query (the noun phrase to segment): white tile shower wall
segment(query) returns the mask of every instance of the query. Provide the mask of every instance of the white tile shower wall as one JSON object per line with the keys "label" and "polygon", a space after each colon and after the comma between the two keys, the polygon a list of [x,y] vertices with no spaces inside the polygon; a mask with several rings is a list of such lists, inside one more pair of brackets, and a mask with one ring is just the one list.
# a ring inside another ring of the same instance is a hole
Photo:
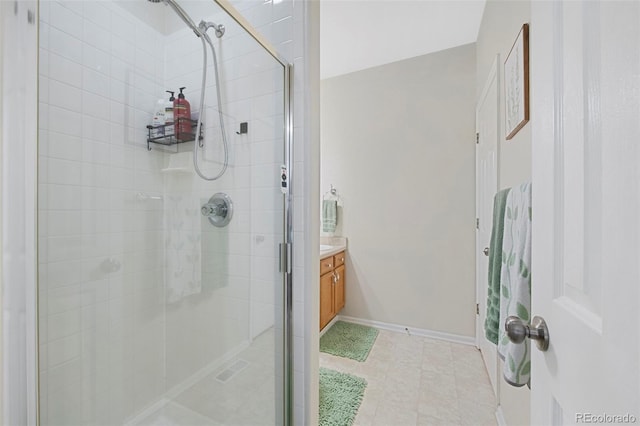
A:
{"label": "white tile shower wall", "polygon": [[[276,49],[289,63],[293,64],[295,59],[293,55],[294,33],[293,16],[295,11],[300,15],[302,11],[301,3],[297,3],[297,11],[293,1],[265,2],[232,2],[247,19]],[[294,424],[305,424],[304,411],[304,385],[301,379],[304,371],[304,355],[302,341],[304,335],[296,333],[302,329],[295,326],[294,349],[294,388],[292,392],[294,408]],[[262,153],[260,144],[255,144],[254,161],[266,161],[267,153]],[[260,232],[258,223],[265,213],[258,208],[254,210],[254,225],[258,226],[255,232]],[[274,135],[279,141],[283,136],[279,128],[266,129],[267,134]],[[283,299],[278,293],[270,310],[282,309],[279,302]],[[295,187],[296,183],[300,183],[301,174],[294,176],[293,189],[294,196],[302,186]],[[302,100],[301,92],[294,91],[294,105]],[[294,304],[294,318],[303,318],[297,311],[302,305]],[[270,265],[277,268],[277,257],[275,252]],[[303,43],[301,30],[295,43]],[[294,115],[294,123],[301,123],[301,118]],[[278,160],[272,158],[272,166],[278,167]],[[304,287],[304,280],[299,280],[295,285]],[[259,189],[255,187],[255,195],[259,200],[260,194]],[[280,116],[270,123],[282,123]],[[264,84],[258,75],[257,82],[259,87]],[[296,247],[302,247],[303,241],[298,239]],[[259,288],[260,280],[254,280],[255,287]],[[257,308],[254,312],[256,318],[261,313]],[[273,214],[280,214],[282,210],[276,209]],[[276,111],[282,111],[282,107],[278,104]],[[294,144],[302,143],[302,140],[294,140]],[[254,301],[254,307],[259,308],[259,304]],[[278,269],[273,269],[276,274]],[[266,308],[267,304],[261,305]],[[277,185],[274,190],[278,190]]]}
{"label": "white tile shower wall", "polygon": [[304,189],[310,184],[308,177],[310,164],[305,164],[309,142],[305,133],[305,106],[308,102],[309,82],[305,67],[305,58],[303,54],[306,47],[308,31],[304,24],[310,12],[309,7],[303,0],[284,0],[282,1],[255,2],[231,1],[245,18],[265,36],[288,62],[294,65],[293,110],[293,181],[290,182],[293,196],[294,222],[293,221],[294,257],[293,262],[294,294],[293,321],[303,321],[305,324],[294,324],[293,385],[293,422],[297,425],[308,424],[314,417],[315,407],[306,407],[309,397],[310,388],[317,386],[309,377],[309,360],[313,358],[313,336],[305,332],[307,323],[312,323],[313,316],[305,308],[313,291],[313,282],[307,279],[309,263],[305,262],[308,247],[305,243],[305,234],[308,230],[304,218],[305,205],[307,198]]}
{"label": "white tile shower wall", "polygon": [[313,398],[309,396],[317,386],[311,372],[314,362],[317,369],[317,343],[314,335],[305,330],[315,330],[314,312],[317,298],[312,295],[316,290],[310,269],[312,255],[308,251],[314,241],[306,241],[305,236],[312,228],[307,225],[310,218],[306,216],[308,191],[314,179],[310,179],[314,169],[313,164],[308,163],[311,142],[310,133],[304,131],[310,123],[307,116],[311,83],[307,69],[305,52],[309,44],[309,32],[312,28],[307,24],[316,18],[310,3],[303,0],[283,0],[281,1],[255,2],[232,1],[245,18],[265,36],[288,62],[294,65],[293,74],[294,79],[293,92],[293,179],[290,183],[293,197],[293,228],[294,251],[293,268],[294,294],[293,319],[304,324],[294,324],[293,383],[293,421],[295,425],[313,424],[317,414],[316,406],[306,406]]}
{"label": "white tile shower wall", "polygon": [[[191,305],[169,307],[167,321],[167,343],[181,338],[182,345],[167,345],[167,375],[170,385],[176,385],[200,369],[223,356],[235,347],[240,347],[274,325],[275,311],[282,287],[277,268],[277,244],[282,240],[282,196],[279,190],[279,168],[283,161],[283,69],[249,36],[223,13],[200,17],[194,13],[194,18],[226,24],[226,32],[221,42],[214,38],[218,56],[223,111],[229,146],[229,166],[223,177],[213,182],[206,182],[194,175],[167,175],[165,183],[169,196],[189,193],[195,202],[203,204],[216,192],[225,192],[233,199],[234,215],[229,227],[217,229],[202,218],[202,285],[209,288],[209,293],[199,297],[192,297],[192,303],[209,316],[196,321]],[[202,69],[202,49],[200,40],[186,27],[168,36],[166,43],[166,88],[188,87],[185,92],[195,116],[199,114],[200,81]],[[200,162],[202,170],[209,176],[219,173],[223,156],[212,58],[209,54],[205,115],[205,145]],[[183,153],[171,154],[173,162],[191,168],[191,143]],[[236,134],[240,122],[249,122],[249,133],[244,135]],[[204,342],[206,347],[194,354],[188,348]],[[205,326],[213,322],[217,327]]]}
{"label": "white tile shower wall", "polygon": [[[254,126],[250,121],[249,144],[244,144],[244,139],[236,138],[234,132],[246,111],[247,105],[251,105],[251,118],[255,120],[256,116],[270,117],[268,111],[282,111],[282,105],[273,105],[273,98],[269,93],[273,88],[273,74],[267,71],[261,75],[256,73],[255,68],[264,70],[265,63],[250,62],[270,59],[251,56],[252,44],[230,33],[219,52],[223,79],[229,84],[222,84],[223,96],[227,104],[227,132],[231,136],[232,150],[231,155],[233,167],[228,179],[223,178],[217,185],[202,185],[201,197],[205,198],[215,189],[242,187],[246,182],[247,175],[240,170],[242,166],[251,166],[252,190],[240,195],[249,197],[252,212],[242,219],[248,221],[236,229],[248,233],[246,241],[257,261],[251,266],[251,278],[243,277],[243,285],[250,286],[251,309],[253,334],[257,334],[273,317],[269,313],[279,296],[271,297],[268,293],[260,292],[264,287],[258,275],[274,273],[266,269],[269,264],[275,266],[276,253],[269,253],[275,246],[275,241],[269,241],[270,235],[260,228],[262,223],[271,223],[268,217],[279,212],[278,207],[268,211],[256,205],[266,192],[258,186],[282,160],[269,137],[279,137],[273,130],[258,123]],[[303,1],[284,0],[280,1],[231,1],[232,5],[294,66],[295,85],[293,93],[294,103],[294,160],[295,174],[293,183],[294,205],[294,235],[296,251],[294,270],[294,318],[310,322],[311,315],[304,308],[313,299],[311,285],[306,278],[305,255],[307,250],[304,237],[306,230],[304,216],[306,197],[303,188],[311,184],[306,177],[305,159],[307,152],[304,129],[305,95],[309,84],[303,56],[306,41],[304,23],[309,11]],[[305,403],[310,391],[306,388],[314,386],[309,369],[313,336],[305,334],[305,326],[299,324],[294,331],[294,424],[305,424],[307,418],[312,419],[305,411]],[[167,84],[171,87],[186,85],[198,86],[199,64],[198,42],[192,42],[189,51],[182,51],[185,60],[174,60],[168,55],[166,65]],[[209,109],[205,115],[206,123],[217,123],[216,112]],[[204,154],[209,161],[220,157],[220,148]],[[188,88],[187,93],[193,108],[197,103],[197,93]],[[174,40],[180,37],[194,38],[190,31],[182,31]],[[207,134],[218,130],[208,125]],[[187,78],[172,80],[184,73]],[[168,41],[167,52],[173,51]],[[279,123],[278,119],[264,122]],[[239,292],[244,296],[247,287]],[[207,99],[215,99],[210,92]],[[207,85],[212,91],[212,81]],[[213,77],[209,68],[209,80]],[[259,320],[262,312],[265,320]],[[312,407],[308,413],[316,412]],[[231,183],[232,172],[235,180]],[[270,246],[266,253],[262,250]],[[225,22],[213,19],[216,23]],[[261,138],[261,134],[270,135]]]}
{"label": "white tile shower wall", "polygon": [[164,154],[146,150],[145,125],[149,122],[155,101],[162,92],[163,65],[162,36],[143,22],[111,2],[76,2],[40,1],[40,155],[39,179],[40,191],[39,218],[41,419],[43,424],[119,424],[164,392],[164,293],[162,272],[164,227],[162,202],[137,197],[138,192],[161,196],[164,190],[160,169],[164,163]]}

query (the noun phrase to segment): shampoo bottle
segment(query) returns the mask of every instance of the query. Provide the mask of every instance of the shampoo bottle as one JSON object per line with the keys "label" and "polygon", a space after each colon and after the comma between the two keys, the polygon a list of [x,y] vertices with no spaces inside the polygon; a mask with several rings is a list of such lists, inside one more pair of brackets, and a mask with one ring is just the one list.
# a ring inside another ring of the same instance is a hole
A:
{"label": "shampoo bottle", "polygon": [[171,95],[169,99],[165,104],[165,122],[166,124],[164,128],[164,136],[173,136],[175,132],[174,125],[173,126],[174,120],[174,104],[175,100],[174,93],[176,92],[170,91],[165,91]]}
{"label": "shampoo bottle", "polygon": [[174,106],[173,113],[176,126],[176,136],[178,140],[183,141],[193,140],[191,118],[191,111],[189,102],[185,98],[183,91],[186,87],[181,87],[178,99],[174,101]]}
{"label": "shampoo bottle", "polygon": [[150,133],[152,138],[164,137],[165,113],[165,101],[162,99],[158,100],[152,121],[152,128]]}

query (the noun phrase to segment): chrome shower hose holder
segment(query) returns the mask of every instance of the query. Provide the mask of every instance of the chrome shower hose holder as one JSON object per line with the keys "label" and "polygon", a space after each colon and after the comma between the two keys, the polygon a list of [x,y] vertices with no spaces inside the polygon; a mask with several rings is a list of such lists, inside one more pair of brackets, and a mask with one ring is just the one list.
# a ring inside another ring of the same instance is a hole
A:
{"label": "chrome shower hose holder", "polygon": [[213,28],[215,29],[215,34],[217,38],[221,38],[224,34],[226,29],[224,25],[220,24],[216,24],[212,22],[207,22],[203,20],[199,23],[198,27],[202,33],[206,33],[208,29]]}

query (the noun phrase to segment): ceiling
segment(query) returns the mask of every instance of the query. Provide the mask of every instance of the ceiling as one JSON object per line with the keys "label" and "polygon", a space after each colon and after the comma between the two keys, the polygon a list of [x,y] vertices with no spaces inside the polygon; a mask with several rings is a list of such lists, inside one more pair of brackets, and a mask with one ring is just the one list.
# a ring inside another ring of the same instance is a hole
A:
{"label": "ceiling", "polygon": [[321,79],[328,78],[441,50],[474,42],[476,41],[486,0],[321,0],[320,5],[321,20],[320,27],[321,47],[320,51]]}

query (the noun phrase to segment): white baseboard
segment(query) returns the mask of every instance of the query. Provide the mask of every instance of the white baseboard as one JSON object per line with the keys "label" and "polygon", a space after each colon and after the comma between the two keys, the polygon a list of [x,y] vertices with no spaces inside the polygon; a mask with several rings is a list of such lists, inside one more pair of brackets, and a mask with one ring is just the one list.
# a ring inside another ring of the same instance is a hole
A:
{"label": "white baseboard", "polygon": [[162,395],[153,403],[129,419],[125,421],[124,426],[134,426],[139,424],[169,403],[180,394],[191,387],[204,378],[218,369],[227,362],[234,358],[251,345],[248,339],[241,343],[199,370],[183,381],[174,386]]}
{"label": "white baseboard", "polygon": [[320,337],[326,333],[332,326],[332,325],[340,319],[340,315],[337,315],[320,331],[319,336]]}
{"label": "white baseboard", "polygon": [[476,344],[475,337],[464,336],[419,328],[407,327],[400,325],[376,321],[346,316],[342,315],[338,315],[339,319],[358,324],[370,326],[381,329],[395,332],[406,333],[413,335],[441,340],[459,344],[475,346]]}
{"label": "white baseboard", "polygon": [[504,417],[503,411],[501,405],[498,405],[498,406],[495,413],[496,419],[498,426],[507,426],[507,423]]}

